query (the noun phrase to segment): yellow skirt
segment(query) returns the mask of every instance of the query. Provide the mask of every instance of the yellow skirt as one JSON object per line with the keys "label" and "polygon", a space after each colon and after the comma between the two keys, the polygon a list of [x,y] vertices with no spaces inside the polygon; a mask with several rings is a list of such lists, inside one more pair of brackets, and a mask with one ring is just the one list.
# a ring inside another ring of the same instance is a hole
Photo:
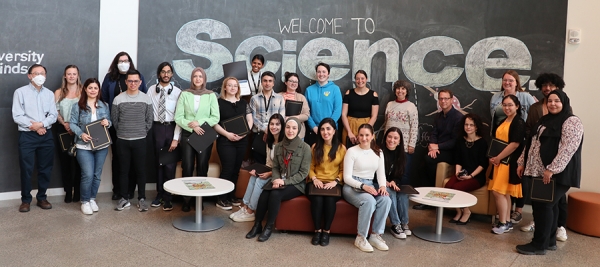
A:
{"label": "yellow skirt", "polygon": [[[369,117],[365,118],[356,118],[348,116],[348,123],[351,130],[353,134],[357,137],[358,137],[358,129],[360,125],[368,123],[370,119]],[[342,140],[341,140],[344,145],[347,146],[346,142],[347,140],[348,133],[344,126],[344,128],[342,132]]]}
{"label": "yellow skirt", "polygon": [[488,186],[488,190],[492,190],[504,195],[508,194],[514,197],[521,198],[523,197],[522,190],[522,184],[509,184],[509,165],[500,164],[494,167],[493,179],[489,182]]}

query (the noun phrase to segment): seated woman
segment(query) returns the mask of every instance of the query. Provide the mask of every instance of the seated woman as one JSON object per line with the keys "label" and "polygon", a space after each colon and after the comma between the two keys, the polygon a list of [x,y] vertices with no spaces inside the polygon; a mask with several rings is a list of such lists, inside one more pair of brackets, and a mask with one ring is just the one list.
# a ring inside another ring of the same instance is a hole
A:
{"label": "seated woman", "polygon": [[[255,224],[245,237],[250,239],[261,233],[257,241],[263,242],[269,239],[274,227],[274,223],[278,213],[282,201],[286,201],[304,194],[306,184],[305,180],[309,172],[311,157],[310,147],[299,138],[298,134],[302,125],[296,118],[290,118],[286,121],[285,128],[285,137],[282,142],[275,146],[275,156],[273,160],[272,176],[270,180],[273,190],[263,190],[259,198],[255,219]],[[266,225],[263,232],[262,226],[262,222],[268,210],[268,214]]]}
{"label": "seated woman", "polygon": [[[389,195],[386,189],[386,179],[384,163],[384,155],[374,141],[374,132],[373,127],[369,124],[361,124],[358,129],[358,137],[359,145],[349,148],[344,159],[344,167],[345,171],[343,175],[344,179],[343,195],[346,200],[359,209],[358,220],[358,233],[354,245],[364,252],[373,252],[373,247],[385,251],[389,249],[385,242],[381,236],[384,232],[386,222],[386,218],[390,210],[391,202]],[[373,222],[372,233],[368,242],[366,238],[370,225],[373,216]],[[377,171],[377,181],[374,181],[374,175]]]}
{"label": "seated woman", "polygon": [[[341,182],[343,171],[343,162],[346,152],[346,148],[341,144],[337,138],[336,122],[329,118],[325,118],[319,125],[319,134],[316,142],[311,149],[313,155],[310,167],[309,178],[312,182],[307,185],[322,189],[330,189],[342,183]],[[307,195],[311,203],[311,213],[315,229],[315,233],[311,241],[313,245],[327,246],[329,243],[329,237],[330,229],[336,210],[336,202],[342,198],[340,196]],[[321,226],[323,220],[323,228]]]}
{"label": "seated woman", "polygon": [[[262,192],[262,188],[268,181],[272,174],[271,171],[259,174],[258,174],[253,170],[249,172],[251,176],[248,183],[243,199],[243,202],[239,210],[230,215],[230,219],[236,222],[255,221],[255,212],[258,202],[258,200]],[[266,158],[266,165],[272,168],[272,162],[274,155],[273,146],[278,143],[283,140],[284,134],[280,134],[285,121],[282,115],[278,113],[271,115],[269,120],[266,144],[267,157]]]}
{"label": "seated woman", "polygon": [[395,238],[404,239],[412,233],[408,226],[409,219],[408,214],[408,205],[409,207],[408,195],[400,191],[399,185],[409,184],[409,179],[404,173],[405,169],[406,153],[403,147],[404,139],[401,130],[396,127],[391,127],[385,132],[384,139],[385,145],[382,149],[384,156],[386,179],[386,187],[391,199],[391,205],[389,215],[390,221],[392,225],[390,231]]}
{"label": "seated woman", "polygon": [[[482,137],[483,124],[479,116],[472,114],[466,114],[461,121],[463,127],[461,131],[462,135],[456,143],[456,167],[455,173],[446,184],[444,188],[449,188],[467,192],[473,191],[478,189],[485,185],[486,181],[485,174],[489,164],[487,157],[488,144]],[[470,220],[471,212],[468,207],[456,209],[457,213],[450,222],[460,225],[466,225]]]}

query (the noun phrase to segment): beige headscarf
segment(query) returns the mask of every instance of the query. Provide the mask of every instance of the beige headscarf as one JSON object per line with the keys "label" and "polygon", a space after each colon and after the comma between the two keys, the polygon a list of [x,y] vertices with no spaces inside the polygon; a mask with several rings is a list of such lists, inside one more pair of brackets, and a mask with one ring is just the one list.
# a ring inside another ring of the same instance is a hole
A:
{"label": "beige headscarf", "polygon": [[[213,91],[206,89],[206,83],[207,79],[205,70],[204,69],[200,67],[196,67],[192,72],[190,82],[191,82],[190,87],[189,89],[185,90],[185,92],[189,92],[195,95],[202,95],[207,94],[214,93]],[[203,79],[204,77],[204,83],[199,87],[201,88],[195,88],[193,82],[193,77],[196,72],[201,72]]]}

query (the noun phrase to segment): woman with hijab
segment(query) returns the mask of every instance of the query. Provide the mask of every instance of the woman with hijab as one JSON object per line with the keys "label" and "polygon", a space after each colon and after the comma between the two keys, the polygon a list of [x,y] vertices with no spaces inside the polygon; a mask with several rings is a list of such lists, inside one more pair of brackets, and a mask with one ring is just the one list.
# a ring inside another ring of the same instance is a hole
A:
{"label": "woman with hijab", "polygon": [[531,255],[544,255],[547,250],[556,250],[556,236],[558,216],[558,202],[572,186],[579,188],[581,176],[581,150],[584,130],[581,120],[573,114],[568,96],[561,90],[554,90],[548,94],[547,99],[548,114],[543,116],[532,130],[532,135],[525,150],[518,159],[518,167],[517,172],[519,176],[542,178],[544,184],[554,183],[553,192],[553,201],[547,202],[532,200],[532,206],[535,224],[534,236],[530,243],[516,246],[517,251],[522,254]]}
{"label": "woman with hijab", "polygon": [[[199,135],[203,135],[204,131],[201,127],[205,122],[212,128],[219,122],[220,116],[218,101],[213,91],[206,89],[206,82],[207,78],[204,69],[197,67],[192,71],[190,88],[181,93],[177,103],[175,115],[175,121],[182,129],[182,135],[180,139],[182,142],[182,177],[193,177],[194,163],[196,164],[196,176],[207,176],[208,170],[208,163],[210,158],[213,144],[209,145],[202,153],[197,152],[192,146],[187,143],[187,140],[193,132]],[[182,208],[184,212],[190,211],[190,202],[187,198]]]}
{"label": "woman with hijab", "polygon": [[[311,159],[311,148],[298,137],[302,125],[296,118],[288,118],[286,122],[284,132],[285,136],[282,142],[274,146],[275,156],[273,160],[272,175],[269,182],[272,183],[272,190],[264,190],[260,195],[256,212],[254,225],[245,237],[249,239],[256,237],[259,233],[258,241],[263,242],[268,240],[273,230],[275,221],[282,201],[286,201],[304,194],[305,190],[306,178],[309,172]],[[264,231],[262,227],[262,222],[268,211],[268,214],[266,225]]]}

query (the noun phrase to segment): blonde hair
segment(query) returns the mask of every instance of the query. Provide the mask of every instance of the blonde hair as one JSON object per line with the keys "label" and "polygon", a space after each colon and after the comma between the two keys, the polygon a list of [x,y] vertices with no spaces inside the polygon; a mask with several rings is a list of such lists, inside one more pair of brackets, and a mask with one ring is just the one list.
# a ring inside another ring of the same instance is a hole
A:
{"label": "blonde hair", "polygon": [[77,70],[77,80],[76,82],[78,90],[78,94],[80,94],[82,90],[83,86],[81,82],[80,77],[79,68],[75,65],[67,65],[64,70],[62,79],[62,83],[60,89],[59,89],[61,93],[60,94],[59,100],[58,102],[62,101],[67,95],[68,93],[66,74],[67,70],[72,68]]}
{"label": "blonde hair", "polygon": [[229,77],[225,78],[222,84],[220,95],[220,98],[225,99],[226,90],[227,82],[231,80],[233,80],[236,82],[238,89],[235,95],[236,99],[239,100],[240,100],[240,96],[241,92],[239,81],[234,77]]}

